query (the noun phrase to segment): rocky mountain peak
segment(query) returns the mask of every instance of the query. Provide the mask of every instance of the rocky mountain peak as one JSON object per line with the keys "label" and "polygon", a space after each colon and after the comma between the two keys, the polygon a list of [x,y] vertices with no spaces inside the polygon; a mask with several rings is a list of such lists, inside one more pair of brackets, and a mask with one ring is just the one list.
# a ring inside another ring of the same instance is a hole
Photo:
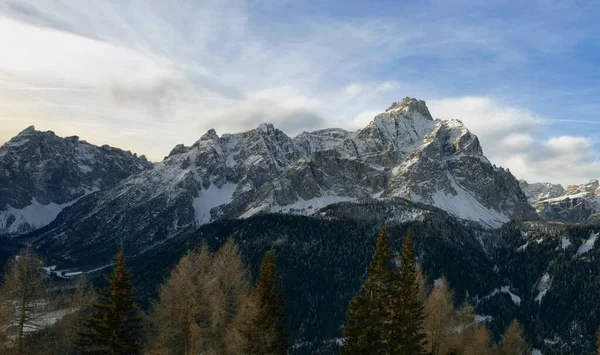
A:
{"label": "rocky mountain peak", "polygon": [[600,185],[599,181],[597,179],[593,179],[588,182],[584,184],[578,185],[570,185],[565,189],[565,193],[568,195],[572,195],[584,193],[594,193],[599,190]]}
{"label": "rocky mountain peak", "polygon": [[17,234],[30,231],[50,223],[62,209],[76,202],[79,198],[112,185],[133,174],[148,168],[151,164],[143,157],[138,157],[130,152],[107,146],[99,147],[80,140],[75,136],[63,138],[50,131],[41,132],[30,126],[0,147],[0,202],[0,235],[9,234]]}
{"label": "rocky mountain peak", "polygon": [[210,128],[205,134],[201,136],[200,141],[206,141],[217,140],[219,137],[215,129],[214,128]]}
{"label": "rocky mountain peak", "polygon": [[273,124],[269,123],[262,123],[258,126],[257,130],[263,133],[271,133],[275,131],[275,128]]}
{"label": "rocky mountain peak", "polygon": [[18,134],[18,136],[23,135],[27,135],[36,132],[35,127],[34,125],[30,125]]}
{"label": "rocky mountain peak", "polygon": [[425,101],[416,99],[416,98],[405,97],[401,102],[395,102],[384,112],[402,112],[406,116],[412,116],[416,113],[428,120],[434,120],[430,113],[426,105]]}

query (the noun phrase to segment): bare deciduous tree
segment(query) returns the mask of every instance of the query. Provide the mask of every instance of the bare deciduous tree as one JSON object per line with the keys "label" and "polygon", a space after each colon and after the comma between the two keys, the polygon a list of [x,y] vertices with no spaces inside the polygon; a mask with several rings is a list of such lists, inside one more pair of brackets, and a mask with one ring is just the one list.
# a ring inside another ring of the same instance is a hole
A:
{"label": "bare deciduous tree", "polygon": [[426,315],[424,323],[424,327],[427,337],[427,350],[433,354],[445,354],[449,349],[450,345],[448,341],[448,334],[453,331],[452,327],[453,313],[454,309],[453,302],[453,295],[446,280],[443,277],[437,284],[431,292],[425,304],[425,311]]}
{"label": "bare deciduous tree", "polygon": [[27,248],[20,252],[10,264],[4,277],[4,281],[0,289],[0,313],[3,317],[1,329],[3,341],[0,346],[5,347],[4,352],[14,352],[19,355],[26,353],[26,339],[28,335],[40,330],[56,321],[61,315],[57,309],[51,292],[48,286],[48,278],[44,269],[42,259],[32,250]]}
{"label": "bare deciduous tree", "polygon": [[83,323],[84,313],[96,299],[96,294],[89,284],[85,276],[80,275],[73,283],[69,282],[64,285],[56,298],[56,304],[63,316],[56,323],[41,331],[32,337],[32,343],[28,350],[28,354],[35,355],[58,355],[72,353],[75,348],[75,343],[78,331]]}

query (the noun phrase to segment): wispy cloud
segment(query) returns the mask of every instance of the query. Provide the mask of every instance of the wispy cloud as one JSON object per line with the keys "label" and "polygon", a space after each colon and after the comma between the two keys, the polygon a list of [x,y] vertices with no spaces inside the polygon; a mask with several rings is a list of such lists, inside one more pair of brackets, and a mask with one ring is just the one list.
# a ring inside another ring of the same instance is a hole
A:
{"label": "wispy cloud", "polygon": [[[354,129],[366,124],[376,113],[407,95],[433,100],[442,118],[461,118],[484,114],[488,122],[468,120],[474,131],[480,134],[487,154],[497,157],[498,163],[519,166],[515,159],[496,153],[496,143],[516,154],[521,154],[520,145],[536,144],[566,133],[547,130],[549,119],[563,119],[543,111],[546,106],[529,107],[522,102],[533,97],[527,89],[548,56],[568,57],[569,50],[581,40],[590,37],[590,28],[580,25],[589,11],[586,4],[572,5],[547,1],[543,6],[521,5],[516,12],[508,2],[483,5],[479,2],[463,1],[451,5],[441,2],[407,2],[400,6],[323,3],[212,0],[174,4],[164,1],[53,1],[5,1],[0,3],[0,82],[0,141],[5,140],[30,123],[66,135],[77,134],[95,143],[106,143],[146,154],[153,159],[160,159],[176,144],[193,142],[210,127],[222,133],[240,131],[257,126],[261,122],[272,122],[291,134],[330,125]],[[591,169],[563,179],[579,179],[599,172]],[[543,178],[546,169],[523,177]],[[498,109],[497,100],[512,103]],[[579,121],[594,121],[579,115]]]}
{"label": "wispy cloud", "polygon": [[600,175],[600,159],[591,139],[586,137],[562,135],[543,138],[539,133],[555,120],[546,118],[525,109],[508,105],[486,97],[458,97],[430,102],[432,114],[444,117],[461,119],[480,139],[484,152],[493,163],[509,168],[514,175],[531,182],[548,181],[565,185],[585,182]]}

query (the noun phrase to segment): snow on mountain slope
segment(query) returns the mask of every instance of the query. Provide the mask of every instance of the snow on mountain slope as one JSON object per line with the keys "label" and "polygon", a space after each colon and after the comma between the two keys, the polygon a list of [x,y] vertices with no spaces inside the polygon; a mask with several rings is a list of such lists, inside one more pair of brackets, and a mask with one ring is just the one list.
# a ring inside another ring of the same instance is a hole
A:
{"label": "snow on mountain slope", "polygon": [[521,180],[519,181],[521,188],[527,197],[529,202],[532,204],[542,200],[559,197],[564,195],[565,191],[561,184],[543,183],[533,183],[529,184],[526,180]]}
{"label": "snow on mountain slope", "polygon": [[81,197],[114,184],[133,173],[138,172],[150,166],[145,158],[108,146],[99,147],[80,140],[77,136],[62,138],[50,131],[46,132],[36,131],[32,125],[0,147],[0,235],[24,233],[45,226],[55,218],[62,209],[73,204]]}
{"label": "snow on mountain slope", "polygon": [[423,100],[405,98],[374,118],[368,126],[356,132],[334,129],[306,132],[292,138],[270,124],[262,124],[255,129],[240,133],[219,135],[211,129],[191,146],[177,145],[163,161],[79,202],[76,209],[68,209],[59,216],[60,222],[37,237],[45,243],[62,243],[85,232],[94,236],[81,241],[82,245],[107,240],[129,240],[142,250],[184,231],[218,219],[248,217],[259,213],[276,212],[310,214],[332,203],[377,197],[382,199],[398,197],[439,207],[459,218],[476,222],[486,227],[497,227],[508,220],[533,218],[535,214],[513,176],[503,169],[493,166],[484,156],[477,138],[458,120],[433,120]]}

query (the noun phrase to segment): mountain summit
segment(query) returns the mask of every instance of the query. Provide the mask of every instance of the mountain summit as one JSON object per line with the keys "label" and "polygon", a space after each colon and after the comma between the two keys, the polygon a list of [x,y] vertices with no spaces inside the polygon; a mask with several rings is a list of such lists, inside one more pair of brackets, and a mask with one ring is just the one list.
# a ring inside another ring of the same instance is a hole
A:
{"label": "mountain summit", "polygon": [[375,117],[366,127],[360,130],[326,129],[291,137],[270,124],[262,124],[255,129],[240,133],[219,135],[212,128],[191,146],[177,145],[164,160],[78,202],[76,208],[66,210],[39,238],[49,244],[62,243],[99,244],[112,240],[129,241],[143,249],[206,223],[225,218],[245,218],[259,213],[272,212],[311,214],[332,203],[370,199],[402,198],[438,207],[458,218],[494,228],[510,220],[535,218],[535,212],[520,189],[518,181],[506,170],[493,166],[484,155],[478,140],[459,120],[433,120],[424,101],[406,98]]}
{"label": "mountain summit", "polygon": [[61,138],[50,131],[44,132],[36,130],[34,126],[30,126],[0,147],[0,235],[19,234],[42,227],[51,222],[61,210],[74,203],[83,196],[110,186],[128,176],[151,166],[144,156],[139,157],[129,152],[107,146],[98,147],[81,140],[76,136]]}

